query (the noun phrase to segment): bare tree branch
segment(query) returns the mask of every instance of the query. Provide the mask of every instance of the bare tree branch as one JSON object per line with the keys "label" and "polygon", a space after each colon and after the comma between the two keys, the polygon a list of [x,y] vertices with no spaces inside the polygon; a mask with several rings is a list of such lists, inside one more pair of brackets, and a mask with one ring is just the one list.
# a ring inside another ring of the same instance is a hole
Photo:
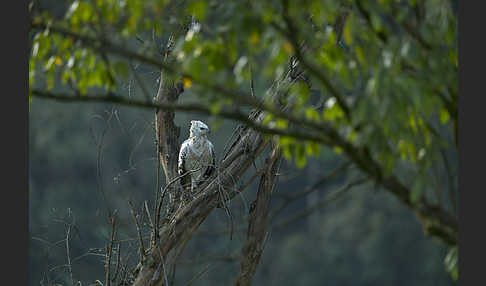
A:
{"label": "bare tree branch", "polygon": [[106,273],[105,284],[106,286],[110,286],[111,284],[111,267],[112,251],[114,242],[116,235],[116,215],[115,217],[114,215],[110,217],[111,227],[111,235],[110,240],[106,247]]}
{"label": "bare tree branch", "polygon": [[341,188],[333,192],[318,202],[313,206],[300,212],[289,217],[283,220],[279,223],[272,227],[276,228],[282,228],[295,221],[309,215],[315,211],[332,202],[339,198],[354,187],[365,183],[369,181],[367,178],[363,178],[352,181]]}
{"label": "bare tree branch", "polygon": [[75,284],[73,276],[71,260],[70,249],[70,236],[71,232],[72,224],[69,224],[67,229],[65,243],[66,241],[66,247],[67,261],[67,265],[68,271],[71,281],[72,285],[74,286]]}
{"label": "bare tree branch", "polygon": [[320,189],[318,188],[330,180],[349,167],[350,163],[351,162],[347,161],[339,166],[310,186],[301,191],[291,195],[292,196],[286,196],[280,193],[279,196],[284,198],[284,202],[274,211],[272,213],[269,220],[273,221],[279,214],[282,211],[292,202],[305,196]]}
{"label": "bare tree branch", "polygon": [[249,118],[238,108],[223,109],[217,114],[213,114],[207,106],[195,103],[178,104],[176,103],[149,103],[131,99],[116,95],[108,94],[94,95],[72,96],[71,95],[38,90],[32,90],[32,96],[38,98],[54,100],[66,102],[109,102],[127,106],[152,109],[181,111],[186,112],[197,112],[202,114],[211,115],[218,117],[230,119],[240,122],[264,134],[287,136],[303,140],[315,141],[327,145],[332,145],[332,142],[321,134],[305,132],[295,129],[281,129],[266,126]]}
{"label": "bare tree branch", "polygon": [[271,153],[267,159],[265,170],[261,177],[256,200],[254,203],[254,207],[250,207],[250,215],[247,235],[247,239],[242,249],[242,256],[239,273],[236,280],[235,285],[250,285],[260,260],[264,247],[263,243],[267,233],[266,231],[269,209],[273,191],[275,187],[277,179],[277,174],[280,166],[281,158],[281,151],[273,144]]}
{"label": "bare tree branch", "polygon": [[142,262],[144,261],[145,255],[145,249],[142,234],[140,225],[138,220],[138,216],[132,203],[130,202],[132,201],[128,201],[128,205],[129,203],[131,213],[134,220],[138,235],[139,239],[140,261]]}

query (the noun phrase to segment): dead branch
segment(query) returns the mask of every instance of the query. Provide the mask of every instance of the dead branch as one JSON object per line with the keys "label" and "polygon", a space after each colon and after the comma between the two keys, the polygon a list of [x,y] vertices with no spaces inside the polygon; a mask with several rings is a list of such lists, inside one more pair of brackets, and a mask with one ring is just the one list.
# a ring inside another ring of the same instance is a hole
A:
{"label": "dead branch", "polygon": [[70,236],[72,225],[73,224],[69,224],[68,227],[66,234],[66,238],[65,240],[66,244],[67,262],[68,273],[69,273],[72,285],[74,286],[74,280],[72,271],[72,267],[70,251]]}
{"label": "dead branch", "polygon": [[134,220],[138,235],[139,239],[139,244],[140,244],[139,248],[140,252],[140,262],[143,263],[145,256],[145,249],[142,234],[140,225],[138,220],[138,216],[132,203],[130,202],[132,201],[128,201],[128,205],[129,203],[131,213]]}
{"label": "dead branch", "polygon": [[267,162],[264,172],[261,177],[256,200],[254,203],[254,208],[250,207],[250,215],[247,235],[247,239],[242,249],[242,257],[240,267],[240,271],[236,280],[235,285],[250,285],[263,252],[263,243],[267,233],[266,229],[271,198],[276,184],[278,170],[280,166],[281,156],[280,150],[274,145],[269,156],[266,160]]}
{"label": "dead branch", "polygon": [[189,286],[193,284],[193,283],[199,279],[205,274],[208,272],[211,267],[211,264],[208,264],[206,267],[192,278],[185,284],[183,285]]}
{"label": "dead branch", "polygon": [[117,255],[117,261],[115,269],[115,272],[112,279],[111,280],[112,282],[116,281],[117,278],[120,270],[121,262],[121,245],[122,244],[118,243],[116,251]]}
{"label": "dead branch", "polygon": [[275,211],[272,212],[270,219],[272,222],[279,214],[282,211],[292,202],[299,199],[304,197],[313,192],[319,190],[321,186],[336,176],[341,172],[346,170],[350,166],[350,162],[346,160],[346,162],[340,165],[333,170],[328,174],[319,179],[319,180],[310,186],[301,191],[294,194],[290,196],[283,195],[282,193],[278,195],[284,199],[284,201]]}
{"label": "dead branch", "polygon": [[[110,286],[111,284],[111,265],[112,251],[114,242],[116,235],[116,216],[112,216],[110,217],[111,223],[111,235],[110,240],[107,246],[106,247],[106,271],[105,284],[106,286]],[[119,257],[119,252],[118,255]]]}
{"label": "dead branch", "polygon": [[345,185],[337,190],[332,192],[327,196],[323,199],[319,201],[313,206],[289,217],[276,224],[273,228],[280,228],[284,227],[293,222],[309,215],[315,211],[342,197],[345,194],[356,186],[363,184],[369,181],[367,178],[360,178],[349,183]]}

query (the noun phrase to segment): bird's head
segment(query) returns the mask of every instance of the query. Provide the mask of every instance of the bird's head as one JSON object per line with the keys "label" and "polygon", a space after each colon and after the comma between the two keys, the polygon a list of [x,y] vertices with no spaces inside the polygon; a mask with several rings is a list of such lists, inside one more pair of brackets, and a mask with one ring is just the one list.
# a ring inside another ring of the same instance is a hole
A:
{"label": "bird's head", "polygon": [[209,127],[204,123],[200,121],[191,120],[193,121],[190,122],[190,137],[194,137],[207,136],[210,132]]}

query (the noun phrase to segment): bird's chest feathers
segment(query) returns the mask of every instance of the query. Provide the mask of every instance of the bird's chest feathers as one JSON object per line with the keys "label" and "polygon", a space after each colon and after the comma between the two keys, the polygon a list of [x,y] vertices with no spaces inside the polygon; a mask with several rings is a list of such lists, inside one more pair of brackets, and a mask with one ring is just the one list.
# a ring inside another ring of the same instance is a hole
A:
{"label": "bird's chest feathers", "polygon": [[210,154],[209,145],[206,140],[199,140],[193,139],[190,145],[189,146],[189,152],[188,157],[190,157],[191,161],[197,161],[201,162],[202,159],[203,163],[208,158]]}

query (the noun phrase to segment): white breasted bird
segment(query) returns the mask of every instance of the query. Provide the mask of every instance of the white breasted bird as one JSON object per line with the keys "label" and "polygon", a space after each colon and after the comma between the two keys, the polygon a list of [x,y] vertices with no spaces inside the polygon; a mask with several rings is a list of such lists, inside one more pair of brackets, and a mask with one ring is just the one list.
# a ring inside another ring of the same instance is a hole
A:
{"label": "white breasted bird", "polygon": [[213,144],[208,139],[208,135],[210,132],[209,127],[201,121],[192,120],[190,127],[190,137],[182,143],[179,154],[178,165],[178,171],[179,175],[184,175],[181,179],[181,183],[184,188],[192,190],[207,179],[215,170],[215,156]]}

